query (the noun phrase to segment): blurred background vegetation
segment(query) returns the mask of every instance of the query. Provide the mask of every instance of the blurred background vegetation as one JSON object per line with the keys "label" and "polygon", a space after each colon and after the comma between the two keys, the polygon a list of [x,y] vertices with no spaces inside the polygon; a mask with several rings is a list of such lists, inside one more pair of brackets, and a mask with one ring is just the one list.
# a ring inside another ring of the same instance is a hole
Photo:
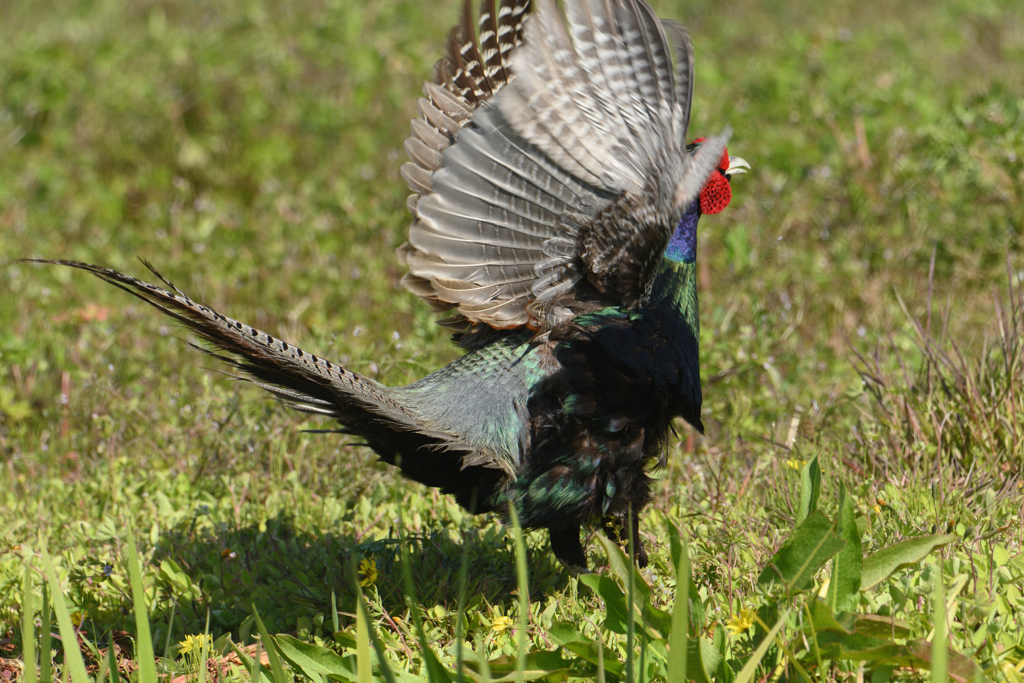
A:
{"label": "blurred background vegetation", "polygon": [[[734,127],[730,150],[754,168],[736,181],[730,209],[702,221],[699,248],[706,437],[682,432],[653,513],[680,519],[695,542],[695,569],[722,620],[739,607],[758,568],[792,523],[796,469],[786,463],[819,454],[827,482],[845,481],[881,535],[962,526],[961,534],[1020,549],[1019,469],[1024,449],[1021,324],[1012,314],[1024,270],[1024,16],[1015,0],[726,2],[653,2],[658,13],[689,26],[698,63],[691,137]],[[399,167],[415,101],[459,9],[459,3],[417,0],[36,1],[3,3],[0,25],[0,260],[34,257],[86,260],[145,276],[137,258],[147,259],[183,290],[219,310],[387,383],[411,382],[457,356],[431,313],[397,284],[402,272],[393,255],[409,224]],[[120,568],[124,526],[132,517],[156,585],[157,635],[196,633],[211,606],[215,633],[244,629],[253,598],[272,630],[316,632],[332,588],[344,593],[348,554],[375,556],[388,569],[398,509],[418,538],[424,605],[438,606],[437,627],[444,631],[464,522],[452,502],[397,478],[340,436],[301,433],[331,426],[284,411],[252,389],[202,369],[216,365],[174,338],[182,332],[127,296],[79,273],[14,263],[0,268],[0,493],[0,629],[16,622],[22,544],[46,543],[71,581],[77,607],[104,628],[120,624],[118,583],[95,580],[107,563]],[[475,521],[471,591],[484,623],[515,603],[511,552],[496,521]],[[547,555],[545,535],[531,534],[531,588],[555,598],[576,587]],[[377,617],[401,608],[400,579],[382,570]]]}

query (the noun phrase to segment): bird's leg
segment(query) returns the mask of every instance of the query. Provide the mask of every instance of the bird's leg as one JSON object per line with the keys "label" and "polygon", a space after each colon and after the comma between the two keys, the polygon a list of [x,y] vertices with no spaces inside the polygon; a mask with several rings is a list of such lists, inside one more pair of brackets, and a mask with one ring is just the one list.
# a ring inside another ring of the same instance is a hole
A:
{"label": "bird's leg", "polygon": [[550,541],[552,550],[558,560],[571,572],[575,574],[584,573],[589,573],[585,554],[580,540],[581,526],[577,524],[570,524],[563,527],[549,527]]}

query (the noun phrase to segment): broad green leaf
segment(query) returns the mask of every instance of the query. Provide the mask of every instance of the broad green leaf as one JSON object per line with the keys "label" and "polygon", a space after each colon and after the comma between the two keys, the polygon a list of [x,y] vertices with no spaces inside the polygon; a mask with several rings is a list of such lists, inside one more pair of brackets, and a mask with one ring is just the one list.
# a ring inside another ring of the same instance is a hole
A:
{"label": "broad green leaf", "polygon": [[341,630],[337,630],[331,635],[334,642],[346,648],[353,649],[357,647],[356,639],[350,634]]}
{"label": "broad green leaf", "polygon": [[676,589],[669,646],[669,658],[667,674],[669,680],[682,680],[687,671],[687,659],[689,619],[688,604],[689,606],[690,566],[686,545],[680,538],[679,533],[674,524],[669,520],[670,540],[675,560]]}
{"label": "broad green leaf", "polygon": [[615,575],[623,586],[627,586],[632,574],[636,587],[636,598],[642,603],[649,603],[651,596],[650,588],[643,579],[636,568],[635,564],[628,559],[622,549],[618,544],[601,534],[596,537],[603,547],[607,555],[611,572]]}
{"label": "broad green leaf", "polygon": [[606,610],[605,627],[614,632],[624,635],[627,630],[626,624],[627,614],[626,598],[618,584],[608,576],[595,574],[585,574],[579,578],[579,582],[594,591],[605,603]]}
{"label": "broad green leaf", "polygon": [[329,676],[353,682],[357,681],[355,656],[343,657],[326,648],[312,644],[306,643],[286,634],[279,634],[276,638],[276,642],[283,656],[299,671],[306,677],[317,683],[322,683],[324,677]]}
{"label": "broad green leaf", "polygon": [[885,638],[897,638],[902,639],[909,638],[911,634],[910,624],[903,620],[891,617],[871,614],[858,614],[853,617],[854,630],[860,634]]}
{"label": "broad green leaf", "polygon": [[547,633],[548,638],[557,645],[562,645],[573,642],[587,642],[586,638],[580,631],[576,624],[569,622],[560,621],[552,624]]}
{"label": "broad green leaf", "polygon": [[723,655],[710,640],[701,637],[689,640],[687,650],[687,679],[704,683],[712,683],[715,679],[715,673],[723,659]]}
{"label": "broad green leaf", "polygon": [[[558,651],[536,651],[528,653],[525,657],[522,672],[523,680],[535,680],[552,676],[562,677],[567,674],[571,666],[571,662],[562,658]],[[518,659],[504,655],[488,662],[493,683],[504,683],[516,680],[520,674]],[[473,663],[467,662],[467,667],[474,667]]]}
{"label": "broad green leaf", "polygon": [[812,631],[818,633],[831,630],[838,631],[848,634],[856,634],[881,638],[907,638],[910,634],[910,625],[905,621],[886,616],[870,614],[849,614],[833,615],[827,603],[819,599],[814,601],[808,606],[810,618],[806,631],[809,635]]}
{"label": "broad green leaf", "polygon": [[819,598],[809,602],[807,607],[809,614],[809,622],[807,630],[817,633],[832,630],[851,634],[856,631],[852,626],[852,619],[847,619],[841,620],[836,617],[827,603]]}
{"label": "broad green leaf", "polygon": [[817,646],[818,650],[817,655],[823,659],[830,659],[860,661],[891,661],[902,653],[901,646],[889,640],[855,633],[848,633],[842,630],[827,629],[816,632],[812,647]]}
{"label": "broad green leaf", "polygon": [[821,481],[821,472],[817,457],[817,455],[806,463],[801,471],[801,497],[800,506],[797,512],[797,524],[801,523],[812,513],[817,510],[817,505],[820,493]]}
{"label": "broad green leaf", "polygon": [[932,535],[912,538],[879,550],[864,558],[861,579],[861,591],[866,591],[876,586],[900,568],[913,566],[919,563],[936,548],[958,541],[959,537],[952,535]]}
{"label": "broad green leaf", "polygon": [[[70,673],[70,680],[74,683],[91,683],[87,672],[82,654],[77,646],[78,640],[67,608],[56,572],[48,553],[44,548],[41,552],[46,576],[49,584],[53,609],[57,617],[58,627],[64,647],[64,656],[66,671]],[[44,652],[43,656],[48,657],[50,652]]]}
{"label": "broad green leaf", "polygon": [[845,543],[844,548],[834,557],[831,578],[826,599],[833,613],[854,611],[858,603],[863,559],[861,542],[856,523],[852,501],[843,484],[841,482],[839,496],[839,513],[836,526],[839,536]]}
{"label": "broad green leaf", "polygon": [[758,584],[765,585],[777,582],[783,583],[787,595],[808,588],[815,573],[834,555],[844,547],[844,541],[834,534],[834,526],[821,511],[814,511],[799,525],[769,562],[758,578]]}
{"label": "broad green leaf", "polygon": [[275,683],[288,683],[289,679],[285,673],[282,665],[276,644],[272,637],[268,633],[254,604],[253,609],[253,613],[262,642],[267,652],[273,678]]}
{"label": "broad green leaf", "polygon": [[[633,562],[629,560],[618,544],[603,536],[598,536],[598,541],[603,545],[609,560],[609,566],[613,573],[620,581],[622,586],[628,587],[631,575],[633,582],[635,607],[639,609],[639,618],[635,623],[641,626],[649,637],[658,640],[664,640],[671,629],[671,616],[665,611],[655,608],[651,603],[651,590]],[[628,632],[628,611],[624,608],[623,612]]]}
{"label": "broad green leaf", "polygon": [[[841,631],[824,631],[817,634],[816,640],[819,650],[817,654],[823,659],[872,662],[877,665],[905,666],[928,670],[933,667],[933,649],[931,644],[923,640],[915,640],[903,645],[885,639],[862,635],[858,633],[848,634]],[[946,672],[948,676],[962,683],[974,680],[975,673],[979,671],[974,663],[962,654],[947,649]]]}
{"label": "broad green leaf", "polygon": [[[605,669],[617,678],[621,678],[623,674],[623,665],[615,659],[602,657],[602,644],[583,635],[575,624],[564,622],[556,622],[549,630],[548,635],[551,640],[595,667],[601,666],[602,662]],[[596,575],[584,575],[581,579]],[[614,581],[607,579],[614,586]]]}

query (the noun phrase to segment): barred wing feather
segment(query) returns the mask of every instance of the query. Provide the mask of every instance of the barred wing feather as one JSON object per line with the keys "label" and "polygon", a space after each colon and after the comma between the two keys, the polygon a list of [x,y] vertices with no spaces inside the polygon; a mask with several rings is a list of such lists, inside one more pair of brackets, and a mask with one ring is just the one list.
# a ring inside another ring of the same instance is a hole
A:
{"label": "barred wing feather", "polygon": [[[566,0],[564,19],[552,0],[541,0],[527,22],[523,4],[502,2],[496,18],[492,0],[483,0],[479,40],[473,37],[467,6],[461,24],[452,31],[448,58],[438,67],[439,84],[427,84],[422,120],[415,122],[407,147],[413,161],[402,169],[415,195],[409,200],[416,217],[400,255],[410,266],[405,285],[440,309],[453,307],[471,324],[483,323],[499,329],[526,326],[544,331],[585,311],[609,305],[634,307],[645,302],[666,243],[684,211],[696,197],[724,150],[725,135],[709,139],[693,157],[685,151],[693,77],[693,52],[683,27],[659,20],[644,0]],[[503,33],[501,20],[517,17]]]}

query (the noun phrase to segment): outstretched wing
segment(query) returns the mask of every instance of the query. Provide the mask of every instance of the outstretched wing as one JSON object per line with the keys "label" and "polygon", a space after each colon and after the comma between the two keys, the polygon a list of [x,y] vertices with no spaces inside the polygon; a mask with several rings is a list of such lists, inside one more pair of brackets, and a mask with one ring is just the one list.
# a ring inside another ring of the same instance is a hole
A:
{"label": "outstretched wing", "polygon": [[[482,0],[478,22],[478,34],[474,33],[471,0],[465,0],[459,23],[448,33],[447,54],[434,65],[434,82],[425,82],[423,90],[425,96],[417,101],[420,117],[412,120],[410,136],[404,144],[411,161],[402,165],[401,172],[408,185],[416,194],[410,195],[408,203],[411,212],[417,217],[417,200],[432,193],[432,175],[442,167],[444,151],[454,144],[456,134],[470,122],[474,111],[507,84],[511,78],[509,59],[512,50],[522,44],[524,23],[528,15],[531,0],[501,0],[500,6],[495,7],[495,0]],[[453,304],[439,299],[430,277],[421,275],[418,268],[411,268],[402,281],[404,286],[440,310],[452,308]],[[399,260],[407,264],[410,255],[424,254],[408,242],[397,249]]]}
{"label": "outstretched wing", "polygon": [[[489,77],[485,68],[460,95],[451,88],[428,85],[425,90],[454,123],[445,142],[439,127],[430,158],[416,159],[420,143],[410,143],[418,171],[406,172],[412,187],[423,195],[412,202],[415,216],[404,252],[410,270],[407,285],[439,308],[455,307],[467,320],[501,329],[522,326],[546,330],[584,311],[607,305],[633,307],[645,302],[667,241],[685,209],[693,202],[723,152],[724,137],[709,139],[691,158],[685,144],[692,87],[692,48],[685,30],[675,24],[664,25],[643,0],[566,0],[564,20],[551,0],[542,0],[526,24],[524,44],[501,59],[505,83]],[[462,73],[470,73],[488,58],[461,28]]]}

